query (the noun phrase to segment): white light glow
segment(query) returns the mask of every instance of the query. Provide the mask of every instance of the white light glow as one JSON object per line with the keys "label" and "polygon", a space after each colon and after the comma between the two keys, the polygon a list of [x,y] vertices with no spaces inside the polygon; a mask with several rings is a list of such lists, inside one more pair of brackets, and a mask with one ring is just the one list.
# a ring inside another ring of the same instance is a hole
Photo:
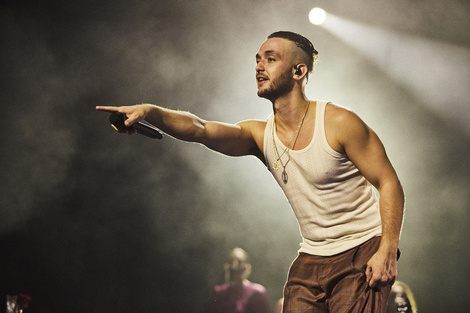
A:
{"label": "white light glow", "polygon": [[316,7],[312,9],[309,14],[309,20],[312,24],[316,25],[320,25],[321,24],[325,21],[326,17],[326,13],[323,9]]}
{"label": "white light glow", "polygon": [[470,111],[468,107],[468,100],[470,96],[470,91],[467,87],[470,83],[470,51],[464,47],[453,45],[448,43],[378,28],[346,19],[330,14],[322,27],[334,34],[363,54],[385,72],[391,78],[413,92],[416,98],[446,119],[450,121],[470,135]]}

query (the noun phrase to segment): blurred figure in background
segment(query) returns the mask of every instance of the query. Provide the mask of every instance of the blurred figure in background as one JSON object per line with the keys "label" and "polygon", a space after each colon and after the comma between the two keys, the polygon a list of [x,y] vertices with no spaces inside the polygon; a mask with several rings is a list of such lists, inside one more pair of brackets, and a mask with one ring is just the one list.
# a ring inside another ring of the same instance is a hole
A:
{"label": "blurred figure in background", "polygon": [[240,248],[235,248],[230,252],[229,257],[224,266],[226,283],[215,286],[213,298],[210,307],[210,313],[269,313],[269,306],[265,286],[248,281],[248,277],[251,272],[251,266],[247,252]]}
{"label": "blurred figure in background", "polygon": [[398,313],[396,312],[405,313],[417,313],[417,306],[413,295],[408,285],[400,281],[396,281],[392,288],[389,299],[387,307],[387,313]]}

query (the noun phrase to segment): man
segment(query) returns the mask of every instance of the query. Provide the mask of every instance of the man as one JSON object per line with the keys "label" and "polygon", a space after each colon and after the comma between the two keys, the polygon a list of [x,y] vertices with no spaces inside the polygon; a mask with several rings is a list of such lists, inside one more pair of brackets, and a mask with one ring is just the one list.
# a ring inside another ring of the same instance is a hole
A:
{"label": "man", "polygon": [[269,307],[266,290],[262,285],[248,281],[248,278],[251,273],[251,265],[249,261],[249,257],[246,251],[240,248],[235,248],[230,252],[229,257],[224,266],[226,283],[221,285],[215,286],[213,299],[210,308],[210,313],[269,313]]}
{"label": "man", "polygon": [[[303,238],[299,255],[291,266],[284,292],[283,312],[385,312],[386,303],[391,287],[397,276],[397,263],[398,245],[403,218],[404,196],[398,177],[386,154],[383,146],[377,135],[354,113],[340,106],[320,101],[309,101],[305,95],[305,88],[318,53],[309,40],[300,35],[290,32],[277,32],[270,35],[256,54],[256,78],[259,96],[272,101],[273,113],[266,121],[252,120],[229,124],[204,120],[190,113],[175,111],[148,104],[124,107],[97,107],[98,110],[115,111],[127,114],[126,127],[144,119],[174,137],[182,140],[201,143],[211,149],[231,156],[254,155],[264,162],[283,190],[298,220]],[[376,198],[372,186],[376,186],[381,198]],[[122,128],[121,132],[135,132],[131,129]]]}

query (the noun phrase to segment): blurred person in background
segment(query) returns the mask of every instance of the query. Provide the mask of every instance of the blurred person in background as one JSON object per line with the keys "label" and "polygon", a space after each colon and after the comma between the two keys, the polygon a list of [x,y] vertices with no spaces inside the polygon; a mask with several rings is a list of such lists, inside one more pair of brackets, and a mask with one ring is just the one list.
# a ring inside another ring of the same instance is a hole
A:
{"label": "blurred person in background", "polygon": [[248,278],[251,273],[252,268],[250,263],[249,256],[246,251],[241,248],[234,248],[230,253],[227,261],[224,265],[225,277],[225,283],[220,285],[215,286],[213,298],[210,307],[210,313],[269,313],[269,306],[266,290],[262,285],[249,281]]}
{"label": "blurred person in background", "polygon": [[413,295],[412,291],[406,283],[400,281],[396,281],[392,288],[388,302],[387,307],[387,313],[418,313],[416,302]]}

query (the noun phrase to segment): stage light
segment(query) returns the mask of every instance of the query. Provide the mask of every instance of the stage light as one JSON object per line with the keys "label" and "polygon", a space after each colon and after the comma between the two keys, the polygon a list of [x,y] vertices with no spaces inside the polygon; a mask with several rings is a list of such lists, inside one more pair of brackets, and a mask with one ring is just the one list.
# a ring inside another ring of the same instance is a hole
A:
{"label": "stage light", "polygon": [[325,21],[326,17],[326,12],[322,9],[318,7],[316,7],[312,9],[309,14],[309,20],[312,24],[316,25],[320,25],[321,24]]}

